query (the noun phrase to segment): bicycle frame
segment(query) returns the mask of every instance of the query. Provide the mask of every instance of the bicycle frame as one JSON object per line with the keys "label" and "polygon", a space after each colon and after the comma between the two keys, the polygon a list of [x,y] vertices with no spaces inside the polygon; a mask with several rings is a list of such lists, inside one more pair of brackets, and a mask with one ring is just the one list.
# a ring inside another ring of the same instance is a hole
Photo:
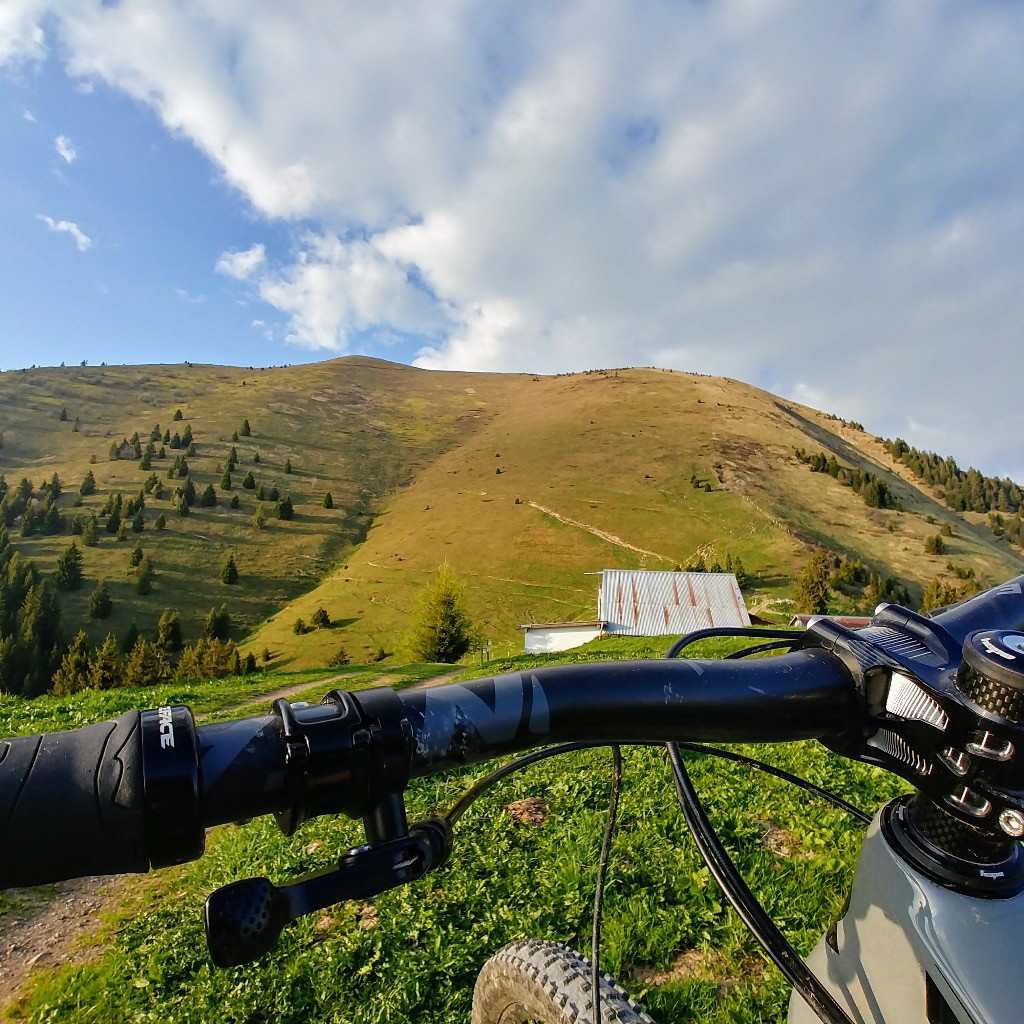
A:
{"label": "bicycle frame", "polygon": [[[1010,978],[1007,954],[1024,948],[1024,892],[1008,899],[982,899],[961,894],[934,883],[900,857],[883,833],[879,815],[873,820],[861,850],[847,907],[841,919],[820,941],[806,962],[856,1024],[1010,1024],[1021,1019],[1020,995]],[[795,992],[789,1005],[789,1024],[814,1024],[819,1018]]]}

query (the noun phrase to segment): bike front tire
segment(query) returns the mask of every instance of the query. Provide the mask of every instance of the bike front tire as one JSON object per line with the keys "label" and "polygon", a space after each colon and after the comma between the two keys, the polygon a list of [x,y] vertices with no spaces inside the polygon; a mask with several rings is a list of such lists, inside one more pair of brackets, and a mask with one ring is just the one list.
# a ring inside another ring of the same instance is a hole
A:
{"label": "bike front tire", "polygon": [[[473,995],[472,1024],[526,1024],[531,1021],[546,1024],[598,1024],[594,1016],[591,963],[578,953],[561,944],[537,940],[521,940],[505,946],[486,962],[478,975]],[[602,972],[600,983],[600,1005],[602,1024],[655,1024],[652,1020],[612,977]]]}

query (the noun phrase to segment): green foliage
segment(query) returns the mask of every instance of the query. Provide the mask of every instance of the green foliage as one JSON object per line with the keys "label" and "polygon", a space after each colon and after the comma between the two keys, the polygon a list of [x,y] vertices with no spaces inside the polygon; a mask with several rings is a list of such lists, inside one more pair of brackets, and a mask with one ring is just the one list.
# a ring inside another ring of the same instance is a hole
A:
{"label": "green foliage", "polygon": [[183,418],[182,409],[178,408],[173,415],[172,419],[176,422],[181,421]]}
{"label": "green foliage", "polygon": [[234,510],[238,510],[240,507],[240,501],[238,495],[234,493],[229,504],[230,509]]}
{"label": "green foliage", "polygon": [[144,596],[149,594],[152,590],[153,580],[155,576],[155,569],[152,561],[149,556],[145,556],[137,567],[136,576],[136,592],[140,595]]}
{"label": "green foliage", "polygon": [[294,518],[294,510],[290,494],[279,501],[276,507],[277,518],[281,520],[290,521]]}
{"label": "green foliage", "polygon": [[77,590],[81,585],[83,578],[83,561],[81,552],[76,543],[73,541],[58,558],[54,570],[54,582],[58,589],[64,591],[70,591]]}
{"label": "green foliage", "polygon": [[824,614],[827,610],[829,591],[830,568],[828,556],[821,550],[814,552],[797,580],[795,607],[797,612],[807,614]]}
{"label": "green foliage", "polygon": [[219,608],[211,608],[204,623],[204,638],[225,641],[229,639],[232,624],[230,614],[226,604],[222,604]]}
{"label": "green foliage", "polygon": [[1016,513],[1024,503],[1024,494],[1019,485],[1008,478],[1001,479],[986,476],[973,467],[964,472],[952,457],[943,458],[932,452],[918,450],[910,446],[901,437],[891,441],[883,441],[884,446],[893,458],[907,466],[925,483],[941,489],[943,499],[948,507],[957,511],[990,512],[994,511]]}
{"label": "green foliage", "polygon": [[233,555],[229,553],[222,567],[221,574],[221,582],[226,585],[233,585],[238,583],[239,575]]}
{"label": "green foliage", "polygon": [[169,681],[171,677],[171,666],[165,651],[160,647],[140,635],[135,641],[124,661],[121,682],[122,686],[136,688],[156,685]]}
{"label": "green foliage", "polygon": [[129,562],[130,566],[135,567],[139,566],[142,561],[144,556],[144,552],[140,542],[138,542],[130,555]]}
{"label": "green foliage", "polygon": [[220,486],[222,490],[231,490],[233,486],[230,470],[225,470],[221,477]]}
{"label": "green foliage", "polygon": [[331,667],[340,667],[350,664],[350,659],[346,650],[343,646],[339,646],[332,654],[328,660],[327,664]]}
{"label": "green foliage", "polygon": [[323,507],[326,509],[333,509],[334,506],[333,497],[329,490],[325,495],[323,501]]}
{"label": "green foliage", "polygon": [[154,526],[157,531],[163,531],[166,527],[166,518],[165,514],[161,512],[157,517],[154,523]]}
{"label": "green foliage", "polygon": [[926,553],[937,555],[944,554],[947,550],[945,542],[940,534],[936,534],[928,537],[925,542],[924,549]]}
{"label": "green foliage", "polygon": [[256,672],[257,668],[257,663],[254,655],[250,650],[246,655],[243,661],[243,674],[250,675]]}
{"label": "green foliage", "polygon": [[79,492],[82,497],[89,496],[96,493],[97,487],[93,471],[88,470],[80,486]]}
{"label": "green foliage", "polygon": [[242,437],[251,437],[251,430],[249,422],[247,418],[243,422],[242,426],[239,432]]}
{"label": "green foliage", "polygon": [[158,620],[157,626],[156,643],[165,652],[170,653],[180,650],[183,644],[183,636],[180,615],[176,609],[165,609]]}
{"label": "green foliage", "polygon": [[414,660],[426,662],[455,663],[470,650],[473,640],[473,626],[467,610],[464,590],[453,568],[446,560],[441,564],[436,575],[422,597],[414,619],[410,647]]}
{"label": "green foliage", "polygon": [[243,488],[250,490],[255,489],[256,485],[255,478],[251,470],[248,471],[243,479],[242,484]]}
{"label": "green foliage", "polygon": [[90,685],[90,649],[85,632],[80,630],[75,636],[64,655],[60,665],[53,678],[51,692],[57,695],[70,695],[86,688]]}
{"label": "green foliage", "polygon": [[87,611],[90,619],[105,619],[111,614],[113,604],[106,581],[101,579],[89,596]]}
{"label": "green foliage", "polygon": [[240,662],[237,650],[232,641],[204,637],[192,644],[185,647],[175,671],[175,679],[218,679],[240,674]]}
{"label": "green foliage", "polygon": [[284,465],[284,471],[287,475],[292,473],[292,466],[290,458],[286,457]]}
{"label": "green foliage", "polygon": [[212,484],[208,484],[200,498],[199,504],[203,507],[211,507],[216,506],[217,502],[216,492]]}
{"label": "green foliage", "polygon": [[89,684],[92,689],[105,690],[116,688],[121,685],[123,662],[120,649],[116,639],[112,633],[108,633],[101,647],[95,653],[90,664]]}
{"label": "green foliage", "polygon": [[310,630],[305,621],[302,617],[297,617],[293,623],[292,632],[296,635],[304,635]]}
{"label": "green foliage", "polygon": [[321,606],[316,609],[312,615],[310,621],[310,625],[315,629],[321,629],[330,628],[331,624],[331,620],[329,615],[325,609]]}

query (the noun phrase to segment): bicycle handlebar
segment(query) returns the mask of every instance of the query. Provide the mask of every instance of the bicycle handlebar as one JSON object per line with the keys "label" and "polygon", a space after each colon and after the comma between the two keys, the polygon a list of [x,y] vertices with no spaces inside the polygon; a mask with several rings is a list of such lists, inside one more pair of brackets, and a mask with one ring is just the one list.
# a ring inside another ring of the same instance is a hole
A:
{"label": "bicycle handlebar", "polygon": [[279,700],[276,714],[196,727],[186,708],[127,713],[116,720],[78,730],[7,740],[0,750],[0,811],[4,838],[0,846],[0,886],[29,885],[83,875],[142,871],[195,858],[202,853],[205,827],[274,812],[287,832],[313,815],[344,812],[386,832],[389,794],[401,789],[409,777],[428,775],[516,751],[563,741],[784,740],[811,738],[846,728],[854,710],[847,672],[839,659],[823,651],[806,651],[758,662],[680,661],[621,662],[563,666],[399,693],[384,689],[349,694],[336,690],[324,704],[297,709]]}
{"label": "bicycle handlebar", "polygon": [[[73,731],[0,741],[0,886],[27,885],[90,874],[136,872],[193,859],[203,852],[205,827],[274,812],[286,833],[314,815],[342,812],[363,819],[371,842],[392,839],[405,828],[404,809],[395,799],[410,779],[529,748],[561,742],[780,741],[847,735],[866,719],[863,693],[857,693],[855,668],[819,636],[816,647],[757,661],[649,661],[570,665],[398,693],[384,688],[351,694],[335,691],[320,705],[299,708],[278,700],[274,714],[197,727],[185,707],[126,713],[116,720]],[[935,616],[948,648],[958,647],[975,628],[1024,629],[1023,576]],[[890,628],[906,617],[907,629],[920,628],[920,618],[890,605],[879,618]]]}

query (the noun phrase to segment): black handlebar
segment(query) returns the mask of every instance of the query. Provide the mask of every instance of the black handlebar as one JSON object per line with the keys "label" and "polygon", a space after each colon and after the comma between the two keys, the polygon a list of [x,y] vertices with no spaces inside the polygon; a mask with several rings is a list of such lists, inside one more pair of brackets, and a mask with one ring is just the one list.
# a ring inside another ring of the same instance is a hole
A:
{"label": "black handlebar", "polygon": [[117,719],[77,730],[7,740],[0,743],[0,818],[3,822],[3,840],[0,844],[0,878],[5,886],[35,884],[83,875],[146,871],[151,866],[147,851],[140,714],[130,711]]}
{"label": "black handlebar", "polygon": [[[288,833],[313,815],[342,812],[363,819],[371,843],[402,836],[406,825],[399,795],[409,779],[537,746],[563,742],[778,741],[834,736],[855,729],[866,713],[848,661],[818,646],[773,658],[748,661],[647,661],[563,666],[399,693],[384,689],[349,694],[334,690],[320,706],[295,708],[279,700],[274,714],[196,728],[184,707],[128,713],[113,721],[70,732],[0,741],[0,886],[26,885],[89,874],[137,872],[194,858],[202,852],[205,827],[273,812]],[[936,616],[952,649],[977,627],[1024,629],[1023,576]],[[890,606],[879,618],[891,628],[905,613],[908,629],[921,628],[922,619]]]}

